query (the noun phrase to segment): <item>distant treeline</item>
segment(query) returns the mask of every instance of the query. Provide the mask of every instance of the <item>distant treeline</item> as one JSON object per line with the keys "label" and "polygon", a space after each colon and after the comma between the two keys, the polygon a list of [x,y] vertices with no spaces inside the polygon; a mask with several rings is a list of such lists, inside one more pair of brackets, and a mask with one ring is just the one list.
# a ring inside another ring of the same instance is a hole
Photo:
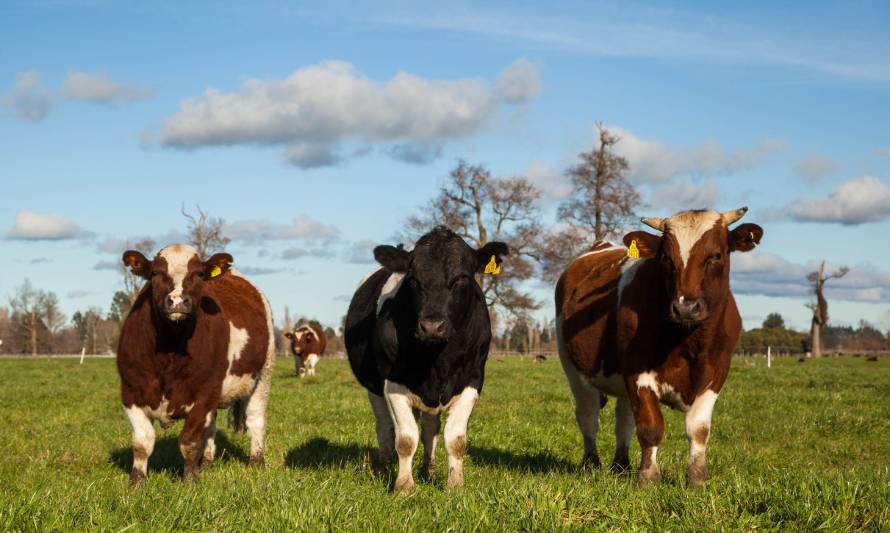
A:
{"label": "distant treeline", "polygon": [[[783,320],[780,324],[770,323],[766,321],[763,327],[744,331],[736,348],[736,354],[764,354],[770,346],[773,354],[802,354],[811,351],[811,333],[785,329]],[[847,326],[827,326],[822,329],[823,352],[827,355],[833,353],[872,352],[890,352],[890,332],[884,333],[863,319],[857,327]]]}

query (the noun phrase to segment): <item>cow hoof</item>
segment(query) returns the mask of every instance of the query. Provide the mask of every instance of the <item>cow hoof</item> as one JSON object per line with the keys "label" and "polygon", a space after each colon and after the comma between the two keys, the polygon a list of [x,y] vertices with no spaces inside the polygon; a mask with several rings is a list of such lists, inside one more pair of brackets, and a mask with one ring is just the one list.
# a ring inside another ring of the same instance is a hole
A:
{"label": "cow hoof", "polygon": [[137,469],[132,469],[129,480],[131,485],[137,485],[141,484],[146,481],[147,477],[145,473]]}
{"label": "cow hoof", "polygon": [[209,468],[213,466],[214,459],[210,458],[203,458],[199,466],[199,470],[204,470]]}
{"label": "cow hoof", "polygon": [[639,484],[641,488],[646,488],[651,487],[657,485],[661,482],[661,474],[659,469],[655,468],[651,468],[648,470],[641,470],[639,473]]}
{"label": "cow hoof", "polygon": [[453,490],[462,488],[464,485],[464,476],[462,471],[451,470],[450,469],[446,485],[447,490]]}
{"label": "cow hoof", "polygon": [[265,461],[263,453],[258,455],[252,455],[249,459],[249,465],[256,467],[265,467]]}
{"label": "cow hoof", "polygon": [[427,477],[432,477],[432,475],[435,471],[438,464],[434,461],[430,461],[432,462],[422,464],[422,470]]}
{"label": "cow hoof", "polygon": [[198,479],[198,474],[197,469],[186,469],[183,474],[183,481],[190,483],[197,483]]}
{"label": "cow hoof", "polygon": [[396,479],[393,489],[393,492],[399,494],[409,494],[413,492],[415,488],[415,484],[413,478],[408,477],[406,478],[400,478]]}
{"label": "cow hoof", "polygon": [[619,474],[627,473],[630,469],[630,464],[629,459],[623,458],[615,458],[612,462],[610,467],[612,472]]}
{"label": "cow hoof", "polygon": [[597,453],[593,452],[594,453],[585,453],[581,461],[581,467],[592,467],[598,469],[601,467],[601,461]]}
{"label": "cow hoof", "polygon": [[690,488],[700,488],[706,483],[709,478],[709,473],[707,465],[700,466],[692,466],[687,469],[687,486]]}

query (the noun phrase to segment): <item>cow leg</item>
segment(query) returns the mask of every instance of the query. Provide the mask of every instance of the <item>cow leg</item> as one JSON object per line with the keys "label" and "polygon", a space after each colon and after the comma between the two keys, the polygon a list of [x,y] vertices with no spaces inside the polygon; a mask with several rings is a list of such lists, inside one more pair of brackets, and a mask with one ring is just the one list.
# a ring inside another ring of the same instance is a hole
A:
{"label": "cow leg", "polygon": [[179,436],[179,445],[183,460],[183,480],[195,483],[198,479],[198,473],[201,459],[204,453],[206,442],[205,438],[213,421],[215,414],[215,406],[209,409],[203,409],[196,406],[189,412]]}
{"label": "cow leg", "polygon": [[440,428],[440,419],[439,415],[432,415],[422,412],[420,416],[421,428],[421,439],[424,447],[423,466],[424,471],[429,474],[435,469],[435,450]]}
{"label": "cow leg", "polygon": [[596,440],[599,427],[600,393],[597,389],[585,382],[583,378],[574,367],[567,367],[563,365],[575,403],[575,417],[583,440],[584,452],[581,460],[582,465],[591,465],[599,469],[601,463],[597,451]]}
{"label": "cow leg", "polygon": [[478,391],[471,387],[466,387],[450,407],[444,430],[444,438],[448,462],[448,471],[447,488],[454,488],[463,486],[464,482],[463,469],[463,460],[467,447],[467,427],[470,415],[478,397]]}
{"label": "cow leg", "polygon": [[639,379],[639,375],[633,375],[628,384],[628,390],[637,430],[637,436],[641,449],[641,462],[638,474],[640,485],[644,487],[660,483],[661,475],[657,462],[657,450],[663,437],[664,429],[664,424],[658,397],[649,384],[651,378],[644,376],[650,379]]}
{"label": "cow leg", "polygon": [[687,485],[692,488],[700,487],[707,481],[709,474],[706,458],[706,449],[709,438],[713,408],[718,395],[713,391],[707,390],[695,398],[686,414],[685,426],[690,448],[687,471]]}
{"label": "cow leg", "polygon": [[259,382],[249,399],[245,410],[246,418],[245,424],[251,441],[249,464],[256,466],[264,466],[264,439],[266,416],[272,373],[271,366],[263,369]]}
{"label": "cow leg", "polygon": [[378,455],[380,468],[384,472],[388,468],[391,462],[395,437],[394,430],[393,419],[388,409],[386,401],[383,397],[368,391],[368,396],[375,419],[376,431],[378,446]]}
{"label": "cow leg", "polygon": [[124,409],[132,428],[132,441],[133,463],[130,476],[130,480],[131,484],[137,484],[143,482],[147,477],[147,470],[148,460],[153,451],[155,440],[155,430],[152,422],[141,408],[134,405]]}
{"label": "cow leg", "polygon": [[618,397],[616,402],[615,413],[616,418],[615,423],[616,447],[611,467],[613,471],[620,472],[624,472],[630,468],[629,450],[635,427],[634,415],[629,398],[625,397]]}
{"label": "cow leg", "polygon": [[395,445],[399,461],[398,475],[393,488],[397,492],[408,492],[414,489],[414,482],[412,472],[412,461],[417,448],[419,433],[409,397],[407,388],[401,385],[386,381],[385,385],[384,394],[390,414],[394,423],[395,435]]}
{"label": "cow leg", "polygon": [[215,454],[216,448],[215,444],[216,424],[216,419],[217,413],[214,411],[209,425],[206,427],[204,436],[205,442],[204,452],[200,465],[201,469],[207,468],[212,465],[215,458]]}
{"label": "cow leg", "polygon": [[295,373],[300,376],[302,377],[302,376],[304,372],[305,371],[303,367],[302,362],[299,356],[295,355],[294,357],[295,367]]}

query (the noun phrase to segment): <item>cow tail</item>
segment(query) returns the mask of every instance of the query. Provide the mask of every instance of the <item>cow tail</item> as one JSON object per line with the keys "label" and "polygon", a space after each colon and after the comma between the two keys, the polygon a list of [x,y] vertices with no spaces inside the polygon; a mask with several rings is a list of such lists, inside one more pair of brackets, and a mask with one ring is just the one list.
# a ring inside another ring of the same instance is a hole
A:
{"label": "cow tail", "polygon": [[235,432],[246,432],[246,410],[248,397],[242,399],[238,399],[233,402],[229,408],[228,413],[229,427]]}

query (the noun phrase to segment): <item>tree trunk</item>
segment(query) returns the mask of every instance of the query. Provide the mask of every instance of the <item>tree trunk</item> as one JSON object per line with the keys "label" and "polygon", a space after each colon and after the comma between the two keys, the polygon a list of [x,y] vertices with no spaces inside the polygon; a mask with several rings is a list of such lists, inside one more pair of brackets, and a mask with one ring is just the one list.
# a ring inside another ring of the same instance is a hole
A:
{"label": "tree trunk", "polygon": [[30,319],[31,339],[32,357],[37,357],[37,321],[36,306],[31,308]]}
{"label": "tree trunk", "polygon": [[812,348],[812,357],[817,358],[822,357],[821,346],[821,325],[817,321],[813,321],[811,331],[812,340],[811,338]]}

